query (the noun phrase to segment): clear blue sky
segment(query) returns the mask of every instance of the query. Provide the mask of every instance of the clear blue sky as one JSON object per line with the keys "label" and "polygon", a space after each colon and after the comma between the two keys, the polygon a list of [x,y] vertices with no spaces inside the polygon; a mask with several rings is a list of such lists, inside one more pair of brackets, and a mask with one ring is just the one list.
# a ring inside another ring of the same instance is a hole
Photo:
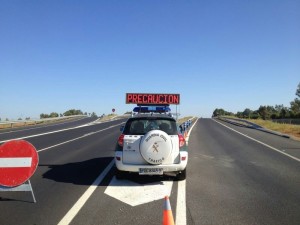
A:
{"label": "clear blue sky", "polygon": [[183,116],[190,115],[210,117],[215,108],[222,108],[233,112],[242,111],[247,107],[254,110],[263,105],[283,104],[289,107],[292,100],[296,97],[295,92],[300,79],[300,1],[278,0],[232,0],[208,1],[156,0],[62,1],[58,0],[28,1],[4,1],[0,0],[0,118],[18,119],[27,117],[38,118],[40,113],[63,112],[72,108],[80,109],[84,112],[95,112],[99,115],[111,113],[111,109],[115,108],[118,115],[131,110],[133,105],[125,105],[125,93],[130,92],[157,93],[181,93],[180,111]]}

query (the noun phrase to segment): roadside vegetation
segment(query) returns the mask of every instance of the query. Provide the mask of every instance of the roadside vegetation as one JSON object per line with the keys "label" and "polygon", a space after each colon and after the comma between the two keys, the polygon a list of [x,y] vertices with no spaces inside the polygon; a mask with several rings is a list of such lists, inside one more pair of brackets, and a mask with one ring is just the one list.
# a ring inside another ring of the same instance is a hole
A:
{"label": "roadside vegetation", "polygon": [[53,112],[49,114],[43,114],[45,113],[40,114],[40,119],[49,118],[61,117],[66,116],[80,115],[84,115],[93,117],[97,117],[97,114],[95,112],[89,113],[85,112],[84,114],[81,110],[75,109],[70,109],[63,113],[58,114],[57,112]]}
{"label": "roadside vegetation", "polygon": [[18,120],[10,120],[7,118],[3,121],[0,117],[0,129],[11,128],[36,125],[39,124],[51,123],[55,123],[64,121],[68,120],[72,120],[75,118],[71,116],[84,116],[97,117],[97,115],[95,112],[89,113],[85,112],[84,114],[81,110],[74,109],[70,109],[63,113],[51,112],[50,114],[42,113],[40,115],[40,120],[38,119],[31,119],[30,117],[26,117],[24,121],[22,118],[18,118]]}
{"label": "roadside vegetation", "polygon": [[227,117],[244,119],[256,124],[262,127],[292,136],[300,138],[300,82],[295,93],[297,97],[294,100],[290,102],[290,107],[286,107],[283,105],[267,106],[269,105],[261,106],[256,110],[252,110],[247,107],[244,111],[235,113],[229,112],[223,109],[215,109],[213,113],[213,117]]}
{"label": "roadside vegetation", "polygon": [[293,136],[300,140],[300,125],[296,125],[283,123],[277,123],[270,120],[266,120],[258,119],[254,120],[252,119],[247,120],[249,121],[267,129],[275,131],[286,134],[292,136]]}
{"label": "roadside vegetation", "polygon": [[183,123],[188,120],[194,118],[191,116],[186,116],[188,117],[179,118],[177,121],[178,125],[182,124]]}

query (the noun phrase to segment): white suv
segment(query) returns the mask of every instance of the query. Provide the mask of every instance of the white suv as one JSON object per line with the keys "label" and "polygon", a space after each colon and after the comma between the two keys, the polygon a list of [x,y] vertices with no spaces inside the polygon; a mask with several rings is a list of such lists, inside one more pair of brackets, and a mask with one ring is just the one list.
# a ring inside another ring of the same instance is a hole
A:
{"label": "white suv", "polygon": [[131,172],[138,173],[141,175],[162,175],[166,173],[175,173],[177,180],[184,180],[186,177],[186,168],[188,159],[188,155],[186,143],[184,137],[179,133],[176,121],[173,117],[163,114],[138,114],[127,121],[125,126],[121,126],[122,133],[118,139],[116,146],[115,157],[115,163],[117,168],[116,179],[122,179],[126,173]]}

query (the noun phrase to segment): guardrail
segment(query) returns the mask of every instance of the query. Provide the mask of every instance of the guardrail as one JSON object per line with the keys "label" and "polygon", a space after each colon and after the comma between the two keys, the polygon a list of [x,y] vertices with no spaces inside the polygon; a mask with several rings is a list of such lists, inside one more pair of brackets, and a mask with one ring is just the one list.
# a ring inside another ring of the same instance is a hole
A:
{"label": "guardrail", "polygon": [[234,118],[222,116],[221,116],[216,117],[220,120],[225,120],[226,122],[230,121],[232,123],[236,122],[234,121],[239,122],[234,125],[244,125],[249,127],[260,128],[262,128],[256,124],[243,119]]}
{"label": "guardrail", "polygon": [[72,118],[81,117],[88,117],[85,115],[75,115],[71,116],[67,116],[59,117],[49,118],[33,120],[26,120],[8,121],[0,121],[0,128],[10,128],[23,126],[30,125],[34,125],[42,123],[48,123],[57,121],[62,120],[67,120]]}
{"label": "guardrail", "polygon": [[218,116],[220,117],[215,117],[218,119],[229,123],[232,124],[239,126],[243,126],[255,129],[264,132],[272,134],[283,137],[288,138],[290,138],[290,136],[286,134],[285,134],[275,131],[267,129],[256,124],[248,121],[247,120],[231,118],[227,117],[222,117]]}

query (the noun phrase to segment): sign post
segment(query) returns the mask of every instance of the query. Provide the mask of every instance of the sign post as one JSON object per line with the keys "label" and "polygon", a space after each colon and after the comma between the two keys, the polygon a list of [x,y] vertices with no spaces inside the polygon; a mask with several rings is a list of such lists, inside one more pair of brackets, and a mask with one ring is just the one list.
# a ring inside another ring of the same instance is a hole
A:
{"label": "sign post", "polygon": [[[0,191],[29,191],[32,193],[33,201],[36,202],[36,201],[29,178],[33,175],[38,165],[38,160],[39,160],[37,152],[34,146],[28,142],[23,140],[14,140],[5,143],[0,146]],[[28,184],[24,184],[27,180]]]}

